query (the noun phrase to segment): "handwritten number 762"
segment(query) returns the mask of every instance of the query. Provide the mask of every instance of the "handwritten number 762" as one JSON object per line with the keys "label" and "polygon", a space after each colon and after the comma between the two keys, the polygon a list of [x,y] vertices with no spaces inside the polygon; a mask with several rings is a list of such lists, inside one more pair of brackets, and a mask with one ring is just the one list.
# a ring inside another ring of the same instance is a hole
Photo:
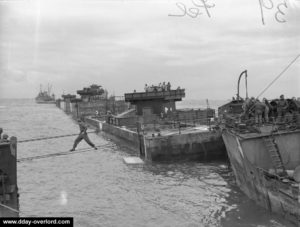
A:
{"label": "handwritten number 762", "polygon": [[[275,18],[277,22],[281,23],[285,23],[286,21],[283,16],[285,15],[284,10],[284,9],[288,8],[288,7],[285,0],[283,1],[285,2],[280,3],[276,6],[277,10],[275,14]],[[274,8],[274,4],[272,0],[259,0],[260,10],[261,12],[262,24],[265,25],[264,14],[264,9],[270,10]]]}

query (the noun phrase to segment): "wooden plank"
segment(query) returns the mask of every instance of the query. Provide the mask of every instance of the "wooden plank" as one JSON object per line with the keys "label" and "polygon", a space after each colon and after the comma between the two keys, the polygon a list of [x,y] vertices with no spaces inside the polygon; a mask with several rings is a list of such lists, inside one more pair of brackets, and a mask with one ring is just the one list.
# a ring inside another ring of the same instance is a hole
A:
{"label": "wooden plank", "polygon": [[137,157],[124,157],[123,159],[126,164],[134,165],[135,164],[144,164],[144,162],[141,158]]}

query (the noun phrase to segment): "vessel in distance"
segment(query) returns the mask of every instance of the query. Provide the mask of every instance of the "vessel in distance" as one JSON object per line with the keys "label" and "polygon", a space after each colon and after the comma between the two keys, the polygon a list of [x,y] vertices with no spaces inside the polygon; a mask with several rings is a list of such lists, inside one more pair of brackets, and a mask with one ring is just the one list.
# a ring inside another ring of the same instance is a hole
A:
{"label": "vessel in distance", "polygon": [[41,85],[40,87],[40,91],[36,98],[35,99],[36,103],[42,104],[46,104],[51,103],[49,104],[55,103],[55,95],[53,94],[51,94],[52,85],[47,84],[49,85],[48,86],[47,90],[43,90]]}

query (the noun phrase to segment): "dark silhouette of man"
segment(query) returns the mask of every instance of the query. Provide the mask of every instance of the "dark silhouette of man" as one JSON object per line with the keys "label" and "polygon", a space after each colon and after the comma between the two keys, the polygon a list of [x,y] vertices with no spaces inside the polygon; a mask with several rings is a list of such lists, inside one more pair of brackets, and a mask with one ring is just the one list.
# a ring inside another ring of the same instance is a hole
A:
{"label": "dark silhouette of man", "polygon": [[98,149],[95,146],[90,140],[87,134],[87,127],[85,123],[83,118],[78,120],[80,131],[79,135],[78,136],[75,140],[73,146],[73,148],[69,151],[75,151],[75,150],[77,146],[81,141],[83,139],[92,147],[96,150]]}
{"label": "dark silhouette of man", "polygon": [[262,123],[262,116],[266,108],[266,105],[258,99],[257,99],[254,104],[255,119],[255,123],[259,125],[263,124]]}
{"label": "dark silhouette of man", "polygon": [[5,143],[9,142],[9,136],[7,134],[3,134],[2,139],[0,139],[0,143]]}
{"label": "dark silhouette of man", "polygon": [[277,103],[277,122],[280,123],[285,122],[285,117],[286,111],[288,107],[288,103],[286,99],[284,99],[284,95],[280,95],[280,98]]}

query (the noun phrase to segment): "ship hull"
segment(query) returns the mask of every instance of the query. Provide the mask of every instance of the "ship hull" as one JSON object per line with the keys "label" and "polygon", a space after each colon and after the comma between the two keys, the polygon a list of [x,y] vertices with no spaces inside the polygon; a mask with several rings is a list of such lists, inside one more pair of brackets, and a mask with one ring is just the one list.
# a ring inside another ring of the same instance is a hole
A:
{"label": "ship hull", "polygon": [[[240,135],[229,130],[225,129],[222,134],[223,139],[227,150],[233,172],[234,172],[237,184],[245,194],[259,205],[271,211],[280,215],[299,226],[300,209],[299,196],[299,184],[284,183],[273,175],[269,174],[268,170],[273,168],[272,162],[269,154],[264,144],[262,136],[244,138]],[[274,136],[281,151],[282,159],[287,169],[294,169],[300,159],[299,151],[300,149],[300,131],[280,134]]]}
{"label": "ship hull", "polygon": [[36,103],[39,104],[55,104],[56,103],[55,100],[49,101],[40,100],[36,100]]}
{"label": "ship hull", "polygon": [[0,168],[1,172],[0,177],[0,217],[18,217],[20,213],[18,212],[19,208],[18,189],[17,184],[17,143],[15,137],[11,137],[10,142],[6,143],[0,143]]}

